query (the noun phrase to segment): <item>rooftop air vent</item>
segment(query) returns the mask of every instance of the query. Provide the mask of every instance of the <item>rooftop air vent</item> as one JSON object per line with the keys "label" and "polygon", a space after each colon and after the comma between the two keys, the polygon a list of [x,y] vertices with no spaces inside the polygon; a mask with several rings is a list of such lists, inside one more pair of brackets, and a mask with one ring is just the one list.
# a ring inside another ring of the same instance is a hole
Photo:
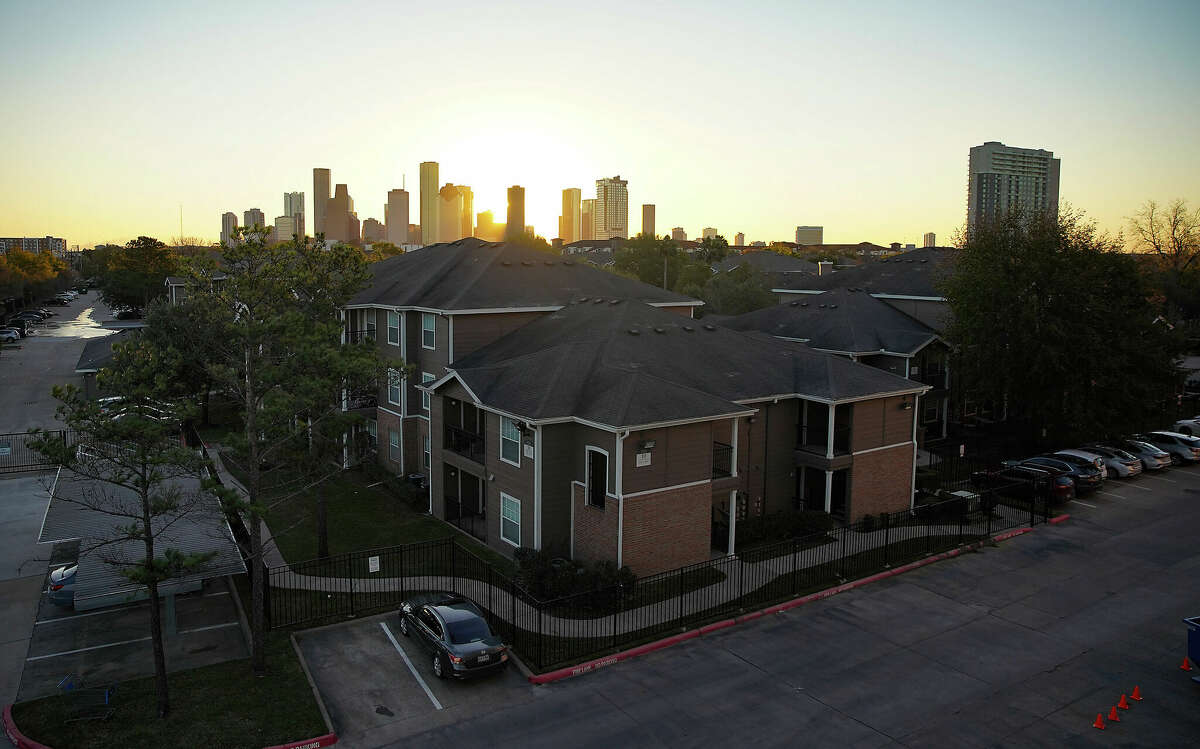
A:
{"label": "rooftop air vent", "polygon": [[791,307],[795,307],[799,305],[799,302],[797,301],[793,301],[789,303]]}
{"label": "rooftop air vent", "polygon": [[927,263],[929,259],[925,258],[918,261],[921,263]]}
{"label": "rooftop air vent", "polygon": [[831,309],[835,309],[837,308],[837,304],[830,304],[829,307]]}
{"label": "rooftop air vent", "polygon": [[577,301],[580,303],[586,303],[588,300],[588,298],[586,297],[582,297]]}
{"label": "rooftop air vent", "polygon": [[513,265],[510,261],[504,260],[501,264],[506,267]]}
{"label": "rooftop air vent", "polygon": [[826,304],[821,304],[820,303],[819,308],[823,309],[826,308]]}
{"label": "rooftop air vent", "polygon": [[547,266],[553,266],[554,262],[550,260],[547,260],[543,263]]}
{"label": "rooftop air vent", "polygon": [[636,329],[630,329],[629,328],[628,333],[635,336],[639,335],[641,333]]}
{"label": "rooftop air vent", "polygon": [[661,327],[655,327],[654,330],[656,333],[661,334],[665,333],[665,329]]}
{"label": "rooftop air vent", "polygon": [[691,326],[687,325],[685,325],[681,328],[686,332],[694,332],[695,328]]}
{"label": "rooftop air vent", "polygon": [[530,267],[534,265],[533,261],[524,260],[520,263],[524,266]]}
{"label": "rooftop air vent", "polygon": [[715,331],[717,327],[711,324],[704,324],[704,329],[708,331]]}
{"label": "rooftop air vent", "polygon": [[576,263],[572,260],[563,260],[563,265],[570,266],[572,266]]}
{"label": "rooftop air vent", "polygon": [[597,298],[592,302],[595,304],[603,304],[605,300],[601,298]]}
{"label": "rooftop air vent", "polygon": [[615,305],[619,304],[623,300],[619,299],[613,299],[609,301],[610,305]]}
{"label": "rooftop air vent", "polygon": [[806,308],[808,307],[808,303],[806,302],[801,302],[800,305],[801,307]]}

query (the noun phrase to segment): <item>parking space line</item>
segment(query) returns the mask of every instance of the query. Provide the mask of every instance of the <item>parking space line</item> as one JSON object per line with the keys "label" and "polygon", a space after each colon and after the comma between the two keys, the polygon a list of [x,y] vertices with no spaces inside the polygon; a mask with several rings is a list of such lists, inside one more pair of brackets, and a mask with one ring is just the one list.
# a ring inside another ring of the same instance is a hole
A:
{"label": "parking space line", "polygon": [[210,597],[223,596],[230,595],[229,591],[221,591],[219,592],[207,593],[202,597]]}
{"label": "parking space line", "polygon": [[[1094,509],[1097,507],[1094,505],[1077,500],[1072,499],[1070,502]],[[1118,495],[1111,495],[1114,496],[1120,496]],[[1101,491],[1100,493],[1106,493]]]}
{"label": "parking space line", "polygon": [[92,616],[126,612],[144,607],[145,603],[136,606],[132,606],[115,609],[109,609],[84,613],[77,613],[66,616],[43,620],[35,621],[35,625],[45,624],[72,620]]}
{"label": "parking space line", "polygon": [[1145,487],[1139,486],[1135,484],[1127,484],[1123,486],[1127,486],[1130,488],[1141,490],[1141,491],[1152,492],[1153,490]]}
{"label": "parking space line", "polygon": [[1164,481],[1177,484],[1178,482],[1174,480],[1163,477],[1155,476],[1148,476],[1145,478],[1153,480]]}
{"label": "parking space line", "polygon": [[185,630],[178,630],[177,634],[187,634],[236,626],[239,626],[239,622],[233,622],[206,626]]}
{"label": "parking space line", "polygon": [[27,662],[74,654],[101,649],[142,642],[148,641],[152,638],[148,636],[141,638],[87,647],[73,650],[25,658]]}
{"label": "parking space line", "polygon": [[380,626],[399,654],[407,666],[414,677],[425,692],[437,710],[441,710],[444,708],[434,695],[390,630],[385,622],[379,622]]}

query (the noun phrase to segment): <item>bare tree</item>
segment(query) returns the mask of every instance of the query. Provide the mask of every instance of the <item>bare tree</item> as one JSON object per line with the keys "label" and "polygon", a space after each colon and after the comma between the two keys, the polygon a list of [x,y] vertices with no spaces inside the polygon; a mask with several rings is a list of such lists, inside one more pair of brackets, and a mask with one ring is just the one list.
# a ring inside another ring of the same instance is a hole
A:
{"label": "bare tree", "polygon": [[1189,210],[1186,199],[1178,198],[1165,207],[1152,200],[1147,200],[1137,214],[1128,220],[1134,249],[1154,255],[1165,275],[1164,287],[1171,313],[1178,314],[1184,286],[1189,273],[1200,271],[1200,262],[1196,262],[1200,254],[1200,208]]}

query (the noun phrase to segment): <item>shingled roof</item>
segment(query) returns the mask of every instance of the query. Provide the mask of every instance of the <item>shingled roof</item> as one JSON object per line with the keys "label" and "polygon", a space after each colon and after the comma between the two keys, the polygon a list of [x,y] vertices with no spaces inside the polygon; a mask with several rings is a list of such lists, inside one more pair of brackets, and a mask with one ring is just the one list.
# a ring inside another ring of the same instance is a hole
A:
{"label": "shingled roof", "polygon": [[348,306],[388,306],[450,311],[557,308],[580,296],[622,297],[665,306],[699,306],[700,301],[647,284],[603,271],[575,259],[551,254],[516,243],[491,243],[473,237],[450,243],[430,245],[371,265],[373,278],[368,287],[354,297]]}
{"label": "shingled roof", "polygon": [[778,291],[822,291],[841,288],[857,288],[876,294],[942,299],[943,295],[936,285],[942,275],[951,271],[956,257],[956,250],[944,248],[924,248],[912,250],[879,260],[821,275],[802,276],[790,275],[781,280]]}
{"label": "shingled roof", "polygon": [[594,297],[578,300],[452,363],[449,374],[429,386],[433,390],[456,378],[483,404],[535,422],[577,419],[616,428],[632,428],[672,421],[747,414],[746,402],[776,397],[803,397],[828,403],[923,391],[927,388],[886,372],[799,344],[758,333],[739,332],[687,318],[634,301]]}
{"label": "shingled roof", "polygon": [[758,310],[725,320],[721,324],[734,330],[757,331],[779,337],[803,341],[815,348],[843,353],[858,354],[886,352],[901,354],[913,354],[938,337],[936,331],[892,306],[861,291],[838,289],[814,296],[790,301],[779,305]]}
{"label": "shingled roof", "polygon": [[799,258],[767,250],[751,251],[740,254],[732,254],[713,266],[716,271],[727,272],[743,265],[748,265],[761,272],[775,274],[805,272],[814,273],[818,270],[816,264]]}
{"label": "shingled roof", "polygon": [[79,374],[96,372],[100,369],[111,364],[113,357],[113,348],[114,344],[130,340],[133,335],[137,334],[140,328],[128,328],[105,336],[87,339],[74,371]]}

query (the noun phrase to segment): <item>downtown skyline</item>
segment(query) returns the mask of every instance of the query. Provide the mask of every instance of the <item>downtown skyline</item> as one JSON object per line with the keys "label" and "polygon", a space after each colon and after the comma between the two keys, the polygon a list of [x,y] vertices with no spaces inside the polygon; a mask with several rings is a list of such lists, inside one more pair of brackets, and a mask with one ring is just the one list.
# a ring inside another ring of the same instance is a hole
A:
{"label": "downtown skyline", "polygon": [[[1060,196],[1113,232],[1145,201],[1200,196],[1199,101],[1183,94],[1200,61],[1185,32],[1200,23],[1200,7],[1182,2],[1121,6],[1014,4],[1001,15],[948,3],[884,4],[854,12],[821,6],[753,6],[753,12],[708,4],[652,8],[616,3],[597,10],[529,11],[530,23],[512,24],[515,11],[467,2],[452,10],[368,3],[331,7],[300,2],[294,29],[248,48],[220,22],[224,13],[121,4],[73,8],[5,6],[0,12],[6,91],[22,104],[21,114],[0,122],[0,134],[13,156],[0,225],[9,236],[64,235],[72,245],[125,241],[137,235],[177,236],[181,204],[185,234],[215,242],[221,213],[267,204],[285,191],[309,191],[312,165],[328,165],[356,197],[358,217],[382,219],[388,191],[405,184],[413,199],[410,222],[416,223],[420,161],[439,161],[442,183],[471,185],[476,210],[503,214],[509,185],[525,187],[527,221],[547,239],[556,236],[563,188],[580,187],[587,198],[596,179],[617,174],[629,181],[629,205],[656,204],[658,227],[684,226],[691,237],[707,226],[756,240],[789,239],[797,225],[824,225],[826,242],[913,242],[932,230],[946,243],[965,222],[967,151],[988,140],[1050,150],[1064,161]],[[301,76],[283,64],[294,48],[324,49],[367,22],[394,31],[324,56],[316,70]],[[272,94],[273,107],[239,108],[226,92],[231,82],[250,78]],[[623,54],[602,71],[586,61],[610,48],[614,33],[623,40]],[[38,31],[54,28],[57,54],[35,54]],[[611,105],[599,107],[589,92],[608,83],[618,92]],[[453,47],[458,75],[447,76],[435,60]],[[706,44],[739,46],[736,56],[696,54]],[[164,37],[186,42],[168,59],[157,50]],[[796,45],[798,27],[820,31]],[[1022,20],[1036,10],[1036,27]]]}

